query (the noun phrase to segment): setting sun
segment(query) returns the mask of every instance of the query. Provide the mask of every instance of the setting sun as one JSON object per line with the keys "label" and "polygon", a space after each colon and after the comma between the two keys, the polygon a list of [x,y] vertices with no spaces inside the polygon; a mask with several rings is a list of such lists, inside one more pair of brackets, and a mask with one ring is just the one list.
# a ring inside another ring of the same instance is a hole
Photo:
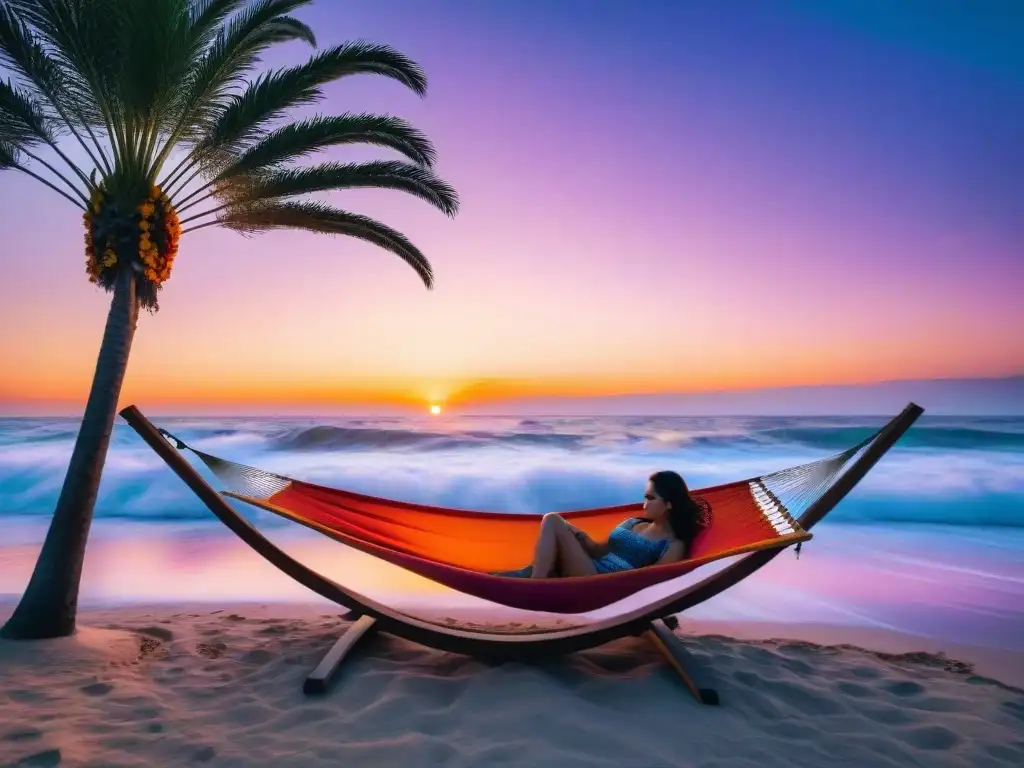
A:
{"label": "setting sun", "polygon": [[442,410],[441,406],[436,404],[432,404],[429,408],[430,413],[435,416],[440,414]]}

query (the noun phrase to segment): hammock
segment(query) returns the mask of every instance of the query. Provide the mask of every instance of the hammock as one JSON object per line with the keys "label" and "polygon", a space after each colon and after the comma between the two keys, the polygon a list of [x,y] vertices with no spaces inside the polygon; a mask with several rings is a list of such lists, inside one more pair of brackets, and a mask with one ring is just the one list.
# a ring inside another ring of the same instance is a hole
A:
{"label": "hammock", "polygon": [[[678,614],[721,594],[765,566],[787,546],[810,538],[809,529],[822,520],[858,483],[924,412],[913,402],[877,433],[842,454],[753,479],[696,491],[710,525],[695,543],[693,557],[683,562],[614,574],[568,579],[519,580],[489,575],[485,570],[521,563],[528,555],[539,526],[539,515],[502,515],[409,504],[324,488],[217,458],[191,448],[149,422],[135,406],[127,406],[119,414],[231,531],[279,570],[322,597],[349,609],[352,622],[302,684],[305,694],[325,694],[360,639],[380,630],[439,650],[498,661],[541,659],[591,648],[628,636],[645,635],[701,703],[718,704],[717,691],[702,686],[692,673],[692,660],[674,633]],[[600,606],[729,554],[750,553],[712,575],[614,617],[563,627],[520,626],[507,631],[485,626],[452,625],[414,616],[373,600],[310,569],[271,542],[224,500],[224,495],[243,500],[324,533],[337,540],[465,592],[513,606],[576,613]],[[625,516],[637,513],[639,504],[565,513],[589,533],[601,535]],[[233,489],[218,493],[171,445],[192,451]]]}
{"label": "hammock", "polygon": [[[491,573],[521,567],[531,560],[542,515],[470,511],[401,502],[312,484],[213,456],[188,445],[166,431],[158,430],[171,444],[195,454],[226,487],[221,493],[316,530],[342,543],[458,591],[510,607],[565,614],[585,613],[608,606],[641,590],[678,577],[713,561],[746,553],[798,545],[812,537],[795,519],[824,494],[877,433],[840,454],[762,476],[698,490],[692,494],[704,510],[707,525],[695,540],[687,560],[621,572],[573,578],[527,579],[499,576]],[[565,518],[600,541],[624,518],[641,515],[641,503],[561,513]]]}

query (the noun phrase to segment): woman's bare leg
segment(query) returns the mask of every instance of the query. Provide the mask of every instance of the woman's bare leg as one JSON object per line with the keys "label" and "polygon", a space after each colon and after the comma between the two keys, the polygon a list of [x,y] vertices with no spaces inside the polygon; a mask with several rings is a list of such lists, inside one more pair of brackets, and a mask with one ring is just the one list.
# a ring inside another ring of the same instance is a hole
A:
{"label": "woman's bare leg", "polygon": [[557,531],[561,526],[561,518],[556,514],[550,513],[543,516],[540,531],[535,548],[532,566],[531,578],[548,578],[556,562],[558,551],[558,536]]}
{"label": "woman's bare leg", "polygon": [[571,577],[592,575],[596,574],[596,568],[590,555],[570,528],[563,521],[562,525],[556,526],[557,540],[557,554],[556,558],[559,576],[564,577]]}
{"label": "woman's bare leg", "polygon": [[531,578],[549,578],[557,563],[560,576],[575,576],[592,575],[597,572],[590,557],[563,518],[553,513],[544,516],[535,551]]}

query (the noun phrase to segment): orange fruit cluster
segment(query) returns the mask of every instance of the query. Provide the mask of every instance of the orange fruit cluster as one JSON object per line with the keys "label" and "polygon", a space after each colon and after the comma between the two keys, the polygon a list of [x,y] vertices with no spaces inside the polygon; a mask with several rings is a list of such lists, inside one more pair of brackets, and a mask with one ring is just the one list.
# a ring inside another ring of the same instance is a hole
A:
{"label": "orange fruit cluster", "polygon": [[178,247],[181,231],[179,219],[166,194],[162,192],[158,186],[152,186],[149,198],[137,207],[139,236],[138,251],[139,258],[144,266],[144,275],[158,286],[169,278]]}
{"label": "orange fruit cluster", "polygon": [[[130,224],[137,233],[137,256],[143,267],[143,274],[156,288],[169,278],[178,247],[181,231],[180,222],[168,196],[157,186],[152,186],[147,198],[137,206]],[[83,216],[85,228],[86,269],[90,282],[107,284],[112,283],[113,271],[118,263],[117,244],[114,237],[108,234],[100,244],[97,240],[96,221],[102,216],[109,201],[105,192],[98,188],[93,192],[90,208]]]}
{"label": "orange fruit cluster", "polygon": [[115,266],[117,262],[117,255],[114,249],[112,240],[108,238],[104,243],[101,252],[97,249],[94,241],[93,228],[95,217],[103,211],[104,193],[98,188],[93,191],[90,203],[90,209],[83,214],[83,220],[86,230],[84,238],[86,254],[86,269],[90,282],[97,283],[103,271]]}

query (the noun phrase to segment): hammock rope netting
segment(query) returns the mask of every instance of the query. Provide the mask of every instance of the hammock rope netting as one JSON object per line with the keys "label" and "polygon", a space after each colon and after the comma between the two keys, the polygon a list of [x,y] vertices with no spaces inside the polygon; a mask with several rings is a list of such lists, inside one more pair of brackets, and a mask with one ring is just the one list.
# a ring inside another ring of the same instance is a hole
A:
{"label": "hammock rope netting", "polygon": [[[497,576],[493,572],[519,568],[531,561],[542,515],[459,510],[390,500],[312,484],[213,456],[186,444],[164,430],[158,430],[172,445],[193,452],[225,487],[222,493],[320,532],[344,544],[466,594],[511,607],[566,614],[584,613],[605,607],[646,588],[680,576],[714,560],[755,551],[798,545],[812,536],[796,522],[802,513],[817,501],[879,434],[875,433],[852,448],[832,456],[754,478],[692,491],[705,511],[707,525],[697,537],[686,560],[610,574],[570,578],[528,579]],[[599,541],[625,518],[642,515],[641,503],[559,513]]]}

